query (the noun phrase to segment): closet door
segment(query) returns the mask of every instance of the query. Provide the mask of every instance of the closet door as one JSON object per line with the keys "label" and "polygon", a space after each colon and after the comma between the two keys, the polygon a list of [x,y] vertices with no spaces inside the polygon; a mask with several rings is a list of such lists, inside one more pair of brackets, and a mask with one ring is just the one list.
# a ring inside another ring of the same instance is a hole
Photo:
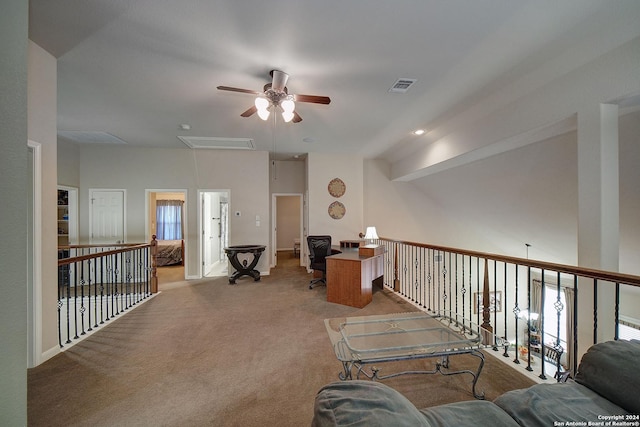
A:
{"label": "closet door", "polygon": [[92,189],[90,192],[90,236],[92,244],[104,244],[125,243],[125,223],[124,219],[125,205],[125,190],[100,190]]}

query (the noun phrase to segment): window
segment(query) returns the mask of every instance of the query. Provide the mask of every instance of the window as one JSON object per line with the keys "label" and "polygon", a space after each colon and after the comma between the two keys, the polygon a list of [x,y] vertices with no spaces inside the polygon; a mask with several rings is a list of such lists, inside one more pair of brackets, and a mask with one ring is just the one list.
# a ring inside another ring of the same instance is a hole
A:
{"label": "window", "polygon": [[567,325],[566,320],[567,307],[566,303],[564,290],[561,288],[559,295],[562,306],[559,321],[558,318],[558,312],[555,307],[558,300],[558,290],[557,286],[552,285],[550,286],[545,286],[545,299],[543,311],[545,324],[544,325],[544,343],[549,344],[555,344],[558,337],[558,323],[560,327],[559,335],[560,343],[565,350],[567,347],[566,343],[567,337],[567,333],[566,329]]}
{"label": "window", "polygon": [[178,240],[182,239],[182,210],[183,202],[179,200],[156,200],[156,236],[158,240]]}

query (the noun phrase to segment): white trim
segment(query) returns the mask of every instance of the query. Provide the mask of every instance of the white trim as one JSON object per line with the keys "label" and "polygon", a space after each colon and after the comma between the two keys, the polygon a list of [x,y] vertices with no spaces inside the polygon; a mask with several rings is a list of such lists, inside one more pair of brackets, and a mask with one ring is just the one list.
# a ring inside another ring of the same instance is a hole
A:
{"label": "white trim", "polygon": [[40,363],[43,363],[61,352],[59,345],[57,345],[43,352],[41,358]]}
{"label": "white trim", "polygon": [[30,305],[32,309],[31,328],[29,332],[29,343],[28,367],[38,366],[43,361],[42,352],[42,161],[41,144],[32,140],[28,140],[28,147],[33,148],[33,243],[33,258],[31,267],[33,280],[32,287],[28,292],[31,300]]}

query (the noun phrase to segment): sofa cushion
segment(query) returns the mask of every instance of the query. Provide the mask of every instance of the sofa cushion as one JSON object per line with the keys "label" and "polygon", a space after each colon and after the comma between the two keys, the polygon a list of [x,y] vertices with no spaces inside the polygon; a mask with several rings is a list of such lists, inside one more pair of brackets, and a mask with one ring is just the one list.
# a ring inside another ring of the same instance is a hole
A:
{"label": "sofa cushion", "polygon": [[335,426],[360,426],[364,427],[403,426],[430,426],[425,417],[412,403],[396,390],[377,382],[360,380],[350,380],[331,383],[323,387],[318,393],[315,400],[314,415],[312,423],[312,427]]}
{"label": "sofa cushion", "polygon": [[369,381],[354,380],[332,383],[322,388],[316,396],[314,416],[312,426],[316,427],[333,426],[386,426],[427,426],[434,427],[479,425],[479,420],[491,420],[492,427],[518,427],[517,423],[506,413],[493,403],[486,401],[466,401],[436,406],[419,410],[399,392],[381,383]]}
{"label": "sofa cushion", "polygon": [[495,399],[494,403],[500,407],[522,426],[552,426],[556,423],[569,421],[576,422],[602,422],[602,416],[627,414],[628,412],[588,388],[571,380],[567,383],[539,384],[523,389],[507,392]]}
{"label": "sofa cushion", "polygon": [[638,369],[638,360],[640,360],[640,342],[634,341],[619,340],[603,342],[592,346],[583,356],[579,365],[575,381],[587,387],[631,413],[640,414],[640,369]]}
{"label": "sofa cushion", "polygon": [[490,425],[493,427],[519,427],[518,423],[514,420],[505,412],[492,402],[480,400],[474,401],[465,401],[431,407],[421,410],[430,425],[442,427],[449,426],[475,426]]}

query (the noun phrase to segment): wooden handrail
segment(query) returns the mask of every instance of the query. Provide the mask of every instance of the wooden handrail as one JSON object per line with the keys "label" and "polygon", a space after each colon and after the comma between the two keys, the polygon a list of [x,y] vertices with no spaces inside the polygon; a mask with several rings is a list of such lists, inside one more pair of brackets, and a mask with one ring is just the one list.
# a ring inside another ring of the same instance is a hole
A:
{"label": "wooden handrail", "polygon": [[595,269],[581,267],[515,257],[448,247],[401,240],[397,240],[381,237],[378,239],[392,243],[401,244],[453,253],[498,261],[530,267],[537,268],[584,277],[616,283],[621,283],[637,287],[640,287],[640,276]]}
{"label": "wooden handrail", "polygon": [[[112,255],[126,252],[137,249],[141,249],[153,246],[149,243],[139,243],[137,244],[128,244],[124,247],[120,249],[115,249],[107,251],[97,252],[89,254],[67,258],[63,258],[58,260],[58,266],[60,266],[91,259],[99,257]],[[91,245],[76,245],[71,247],[67,246],[59,246],[59,249],[87,247],[103,247],[104,245],[99,246]],[[115,245],[107,245],[110,246],[117,246]]]}
{"label": "wooden handrail", "polygon": [[154,234],[150,243],[126,243],[102,245],[92,244],[59,246],[58,250],[85,249],[90,248],[115,247],[120,249],[115,249],[67,258],[58,259],[58,266],[66,265],[100,257],[113,255],[139,249],[150,248],[151,260],[151,273],[150,284],[152,293],[157,293],[158,289],[157,266],[157,238]]}

